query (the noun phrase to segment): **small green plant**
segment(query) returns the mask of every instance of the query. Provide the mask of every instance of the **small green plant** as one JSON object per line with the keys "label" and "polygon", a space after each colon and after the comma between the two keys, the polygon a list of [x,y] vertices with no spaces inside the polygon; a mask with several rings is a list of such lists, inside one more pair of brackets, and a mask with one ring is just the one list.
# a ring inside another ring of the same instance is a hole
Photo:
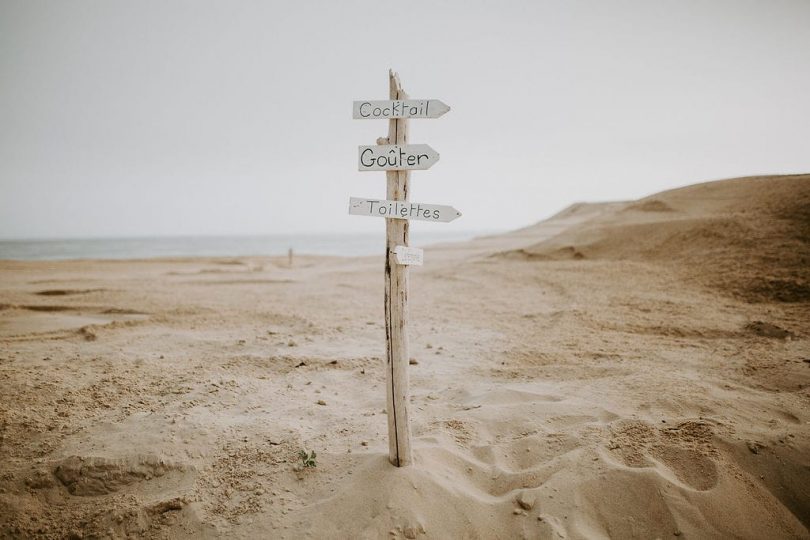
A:
{"label": "small green plant", "polygon": [[299,451],[299,456],[302,462],[303,468],[313,468],[317,467],[316,456],[316,452],[314,451],[308,452],[304,450]]}

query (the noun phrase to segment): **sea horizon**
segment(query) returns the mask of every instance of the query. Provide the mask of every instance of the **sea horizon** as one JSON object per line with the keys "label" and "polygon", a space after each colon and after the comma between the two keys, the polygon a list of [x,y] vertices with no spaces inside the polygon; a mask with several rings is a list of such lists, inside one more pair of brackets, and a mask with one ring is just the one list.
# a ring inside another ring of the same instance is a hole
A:
{"label": "sea horizon", "polygon": [[[286,234],[230,235],[186,235],[89,238],[0,239],[0,260],[61,260],[92,259],[143,259],[177,257],[219,257],[286,256],[291,248],[296,255],[347,256],[362,256],[379,254],[384,248],[385,236],[379,232],[363,233],[308,233]],[[499,232],[488,230],[454,231],[427,231],[417,230],[410,233],[411,245],[421,247],[439,243],[462,241]]]}

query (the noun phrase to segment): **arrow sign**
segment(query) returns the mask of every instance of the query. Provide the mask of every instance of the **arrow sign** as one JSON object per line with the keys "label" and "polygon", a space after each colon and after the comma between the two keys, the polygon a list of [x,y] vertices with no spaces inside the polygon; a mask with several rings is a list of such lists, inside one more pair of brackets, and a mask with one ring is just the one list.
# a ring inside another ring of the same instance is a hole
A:
{"label": "arrow sign", "polygon": [[359,159],[359,171],[412,170],[424,170],[433,166],[439,159],[439,154],[429,146],[424,144],[414,145],[386,145],[360,146],[358,155]]}
{"label": "arrow sign", "polygon": [[397,245],[394,250],[396,258],[398,264],[403,265],[412,265],[421,266],[423,265],[424,255],[423,250],[419,248]]}
{"label": "arrow sign", "polygon": [[449,106],[439,100],[421,100],[394,100],[372,101],[353,101],[353,119],[381,119],[404,118],[438,118],[450,110]]}
{"label": "arrow sign", "polygon": [[367,198],[350,197],[349,214],[355,215],[402,219],[407,219],[436,222],[451,222],[462,215],[458,210],[450,206],[426,204],[403,201],[382,200]]}

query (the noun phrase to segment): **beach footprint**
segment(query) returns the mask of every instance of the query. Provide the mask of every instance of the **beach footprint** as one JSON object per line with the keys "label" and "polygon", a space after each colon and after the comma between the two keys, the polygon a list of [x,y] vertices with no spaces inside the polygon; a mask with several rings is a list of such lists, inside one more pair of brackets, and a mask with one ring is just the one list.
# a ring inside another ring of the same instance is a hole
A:
{"label": "beach footprint", "polygon": [[611,436],[607,446],[609,450],[619,457],[626,466],[634,468],[650,467],[654,465],[647,457],[649,445],[656,441],[657,437],[656,429],[644,422],[634,420],[630,421],[623,420],[616,423],[610,427]]}
{"label": "beach footprint", "polygon": [[711,458],[692,448],[684,448],[672,445],[657,445],[651,449],[651,455],[673,472],[679,481],[698,491],[707,491],[715,487],[718,482],[718,472],[716,464]]}
{"label": "beach footprint", "polygon": [[609,450],[620,457],[625,465],[632,468],[653,467],[659,466],[670,470],[677,480],[692,489],[705,492],[718,484],[718,469],[712,457],[714,450],[710,443],[711,430],[704,422],[686,421],[673,428],[657,429],[642,421],[619,422],[611,428],[612,436],[608,446]]}

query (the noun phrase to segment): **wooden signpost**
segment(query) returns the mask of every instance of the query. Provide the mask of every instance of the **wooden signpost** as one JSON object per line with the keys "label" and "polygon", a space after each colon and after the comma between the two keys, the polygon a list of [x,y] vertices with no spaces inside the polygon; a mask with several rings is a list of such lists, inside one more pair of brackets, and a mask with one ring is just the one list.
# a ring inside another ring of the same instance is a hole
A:
{"label": "wooden signpost", "polygon": [[349,213],[355,215],[377,216],[386,218],[385,295],[385,321],[387,348],[386,367],[386,391],[389,443],[389,461],[399,467],[412,464],[411,431],[409,422],[408,337],[408,266],[423,264],[423,250],[409,246],[409,219],[429,221],[448,222],[462,215],[454,207],[408,202],[410,171],[429,169],[439,158],[439,154],[427,145],[408,145],[408,118],[438,118],[450,109],[439,100],[410,100],[402,88],[398,75],[389,70],[389,101],[355,101],[353,105],[353,119],[389,119],[388,137],[377,139],[377,146],[360,146],[358,155],[359,171],[386,171],[387,194],[385,200],[375,199],[350,198]]}

